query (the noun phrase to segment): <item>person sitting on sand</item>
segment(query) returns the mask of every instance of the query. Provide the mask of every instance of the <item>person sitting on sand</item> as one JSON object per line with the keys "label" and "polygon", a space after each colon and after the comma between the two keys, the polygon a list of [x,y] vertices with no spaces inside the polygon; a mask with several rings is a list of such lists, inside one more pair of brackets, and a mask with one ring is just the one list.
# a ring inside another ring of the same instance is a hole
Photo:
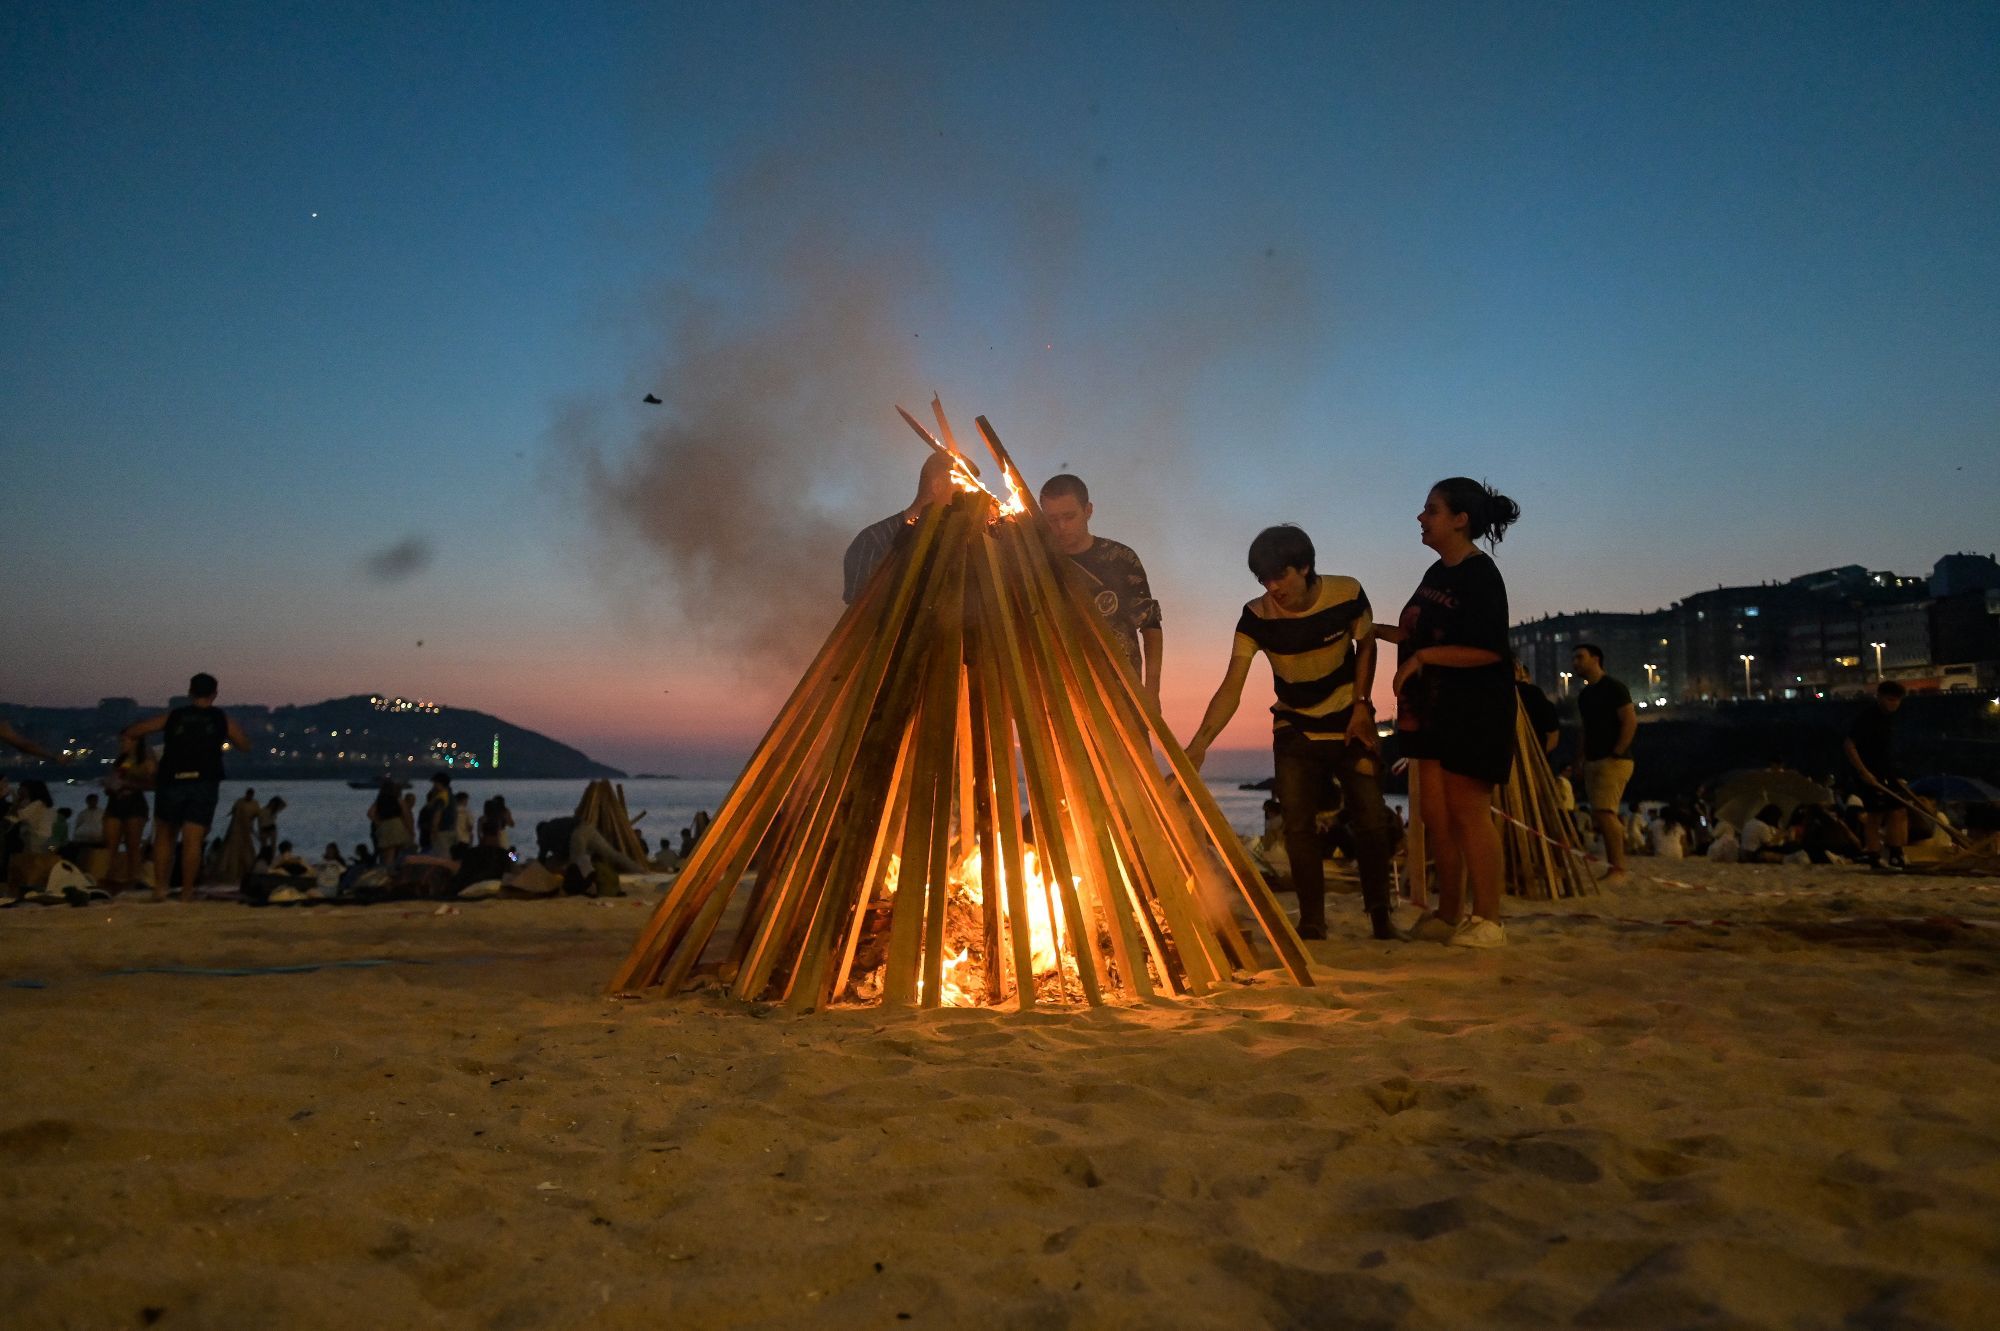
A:
{"label": "person sitting on sand", "polygon": [[610,867],[624,873],[641,874],[650,872],[649,867],[619,850],[593,825],[583,818],[574,818],[563,873],[565,893],[599,895],[600,868]]}
{"label": "person sitting on sand", "polygon": [[49,790],[45,782],[35,777],[21,781],[12,813],[16,830],[14,836],[17,852],[29,854],[44,852],[52,848],[57,816]]}
{"label": "person sitting on sand", "polygon": [[1799,805],[1788,820],[1786,842],[1788,860],[1802,855],[1806,862],[1823,865],[1835,862],[1835,856],[1845,859],[1858,857],[1861,851],[1860,842],[1854,838],[1833,810],[1823,805]]}
{"label": "person sitting on sand", "polygon": [[189,704],[127,726],[121,736],[137,739],[153,733],[163,733],[162,750],[157,772],[154,814],[153,899],[165,900],[178,845],[182,901],[191,903],[201,874],[205,844],[226,773],[222,756],[226,747],[233,744],[239,752],[248,752],[248,740],[240,726],[214,704],[220,688],[213,675],[203,671],[191,677],[188,689]]}
{"label": "person sitting on sand", "polygon": [[1683,859],[1686,853],[1686,833],[1672,810],[1663,808],[1657,812],[1646,830],[1651,853],[1657,857],[1676,860]]}
{"label": "person sitting on sand", "polygon": [[500,844],[500,828],[491,818],[481,817],[476,830],[477,844],[463,846],[456,860],[452,885],[455,892],[476,883],[501,879],[514,868],[512,857],[506,848]]}
{"label": "person sitting on sand", "polygon": [[1274,851],[1283,844],[1284,828],[1282,805],[1274,798],[1268,798],[1262,803],[1263,831],[1256,843],[1256,849],[1268,853]]}
{"label": "person sitting on sand", "polygon": [[292,876],[309,876],[313,870],[296,851],[290,840],[283,840],[278,843],[269,871]]}
{"label": "person sitting on sand", "polygon": [[1782,859],[1782,834],[1779,828],[1782,817],[1776,804],[1767,804],[1744,822],[1739,839],[1741,862],[1777,863]]}

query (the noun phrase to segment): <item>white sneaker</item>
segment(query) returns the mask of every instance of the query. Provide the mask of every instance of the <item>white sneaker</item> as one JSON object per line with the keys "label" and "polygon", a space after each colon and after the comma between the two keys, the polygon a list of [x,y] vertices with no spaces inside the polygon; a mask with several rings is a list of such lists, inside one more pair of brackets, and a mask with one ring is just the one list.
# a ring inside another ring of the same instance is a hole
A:
{"label": "white sneaker", "polygon": [[1472,948],[1492,948],[1506,945],[1506,937],[1503,926],[1499,922],[1468,914],[1446,941],[1447,945]]}
{"label": "white sneaker", "polygon": [[1453,937],[1456,927],[1430,911],[1425,911],[1407,932],[1409,937],[1413,940],[1445,942]]}

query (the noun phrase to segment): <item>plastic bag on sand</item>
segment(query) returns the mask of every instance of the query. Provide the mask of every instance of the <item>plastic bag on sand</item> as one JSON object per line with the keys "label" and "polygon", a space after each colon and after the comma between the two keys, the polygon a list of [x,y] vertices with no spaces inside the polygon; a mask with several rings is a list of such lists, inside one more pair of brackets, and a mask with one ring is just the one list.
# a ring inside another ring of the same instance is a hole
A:
{"label": "plastic bag on sand", "polygon": [[498,879],[489,879],[470,884],[460,890],[457,895],[459,900],[483,900],[498,896],[502,890],[502,882]]}
{"label": "plastic bag on sand", "polygon": [[94,900],[109,900],[109,893],[97,887],[95,880],[76,865],[68,860],[58,859],[48,872],[46,879],[40,887],[23,894],[23,900],[43,904],[65,903],[80,906]]}

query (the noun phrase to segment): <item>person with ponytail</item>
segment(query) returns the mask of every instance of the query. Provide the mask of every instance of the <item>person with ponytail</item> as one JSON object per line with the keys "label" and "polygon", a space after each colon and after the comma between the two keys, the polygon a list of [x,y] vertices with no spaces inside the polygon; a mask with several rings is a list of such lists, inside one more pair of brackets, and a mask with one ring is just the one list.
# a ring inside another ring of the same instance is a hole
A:
{"label": "person with ponytail", "polygon": [[1502,847],[1491,809],[1491,790],[1507,779],[1514,756],[1516,699],[1512,680],[1506,585],[1493,559],[1474,542],[1497,544],[1520,512],[1513,500],[1468,477],[1451,477],[1431,488],[1419,518],[1422,542],[1437,554],[1393,629],[1377,628],[1378,635],[1398,644],[1398,668],[1393,681],[1398,698],[1397,728],[1402,752],[1408,758],[1437,869],[1437,909],[1414,925],[1412,935],[1466,947],[1496,947],[1506,942],[1499,916],[1502,887]]}

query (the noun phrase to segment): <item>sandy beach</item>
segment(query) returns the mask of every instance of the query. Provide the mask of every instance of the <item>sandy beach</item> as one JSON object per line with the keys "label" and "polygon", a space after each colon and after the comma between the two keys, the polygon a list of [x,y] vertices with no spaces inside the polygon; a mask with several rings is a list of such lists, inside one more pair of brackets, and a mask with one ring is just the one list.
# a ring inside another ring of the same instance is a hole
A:
{"label": "sandy beach", "polygon": [[1089,1012],[786,1015],[701,994],[618,1002],[600,993],[651,898],[283,910],[125,902],[90,908],[17,908],[0,917],[0,1004],[8,1033],[0,1131],[6,1233],[0,1283],[9,1326],[978,1326],[982,1327],[1985,1326],[2000,1288],[2000,883],[1640,860],[1633,867],[1663,877],[1578,903],[1512,903],[1512,947],[1491,953],[1370,942],[1349,897],[1306,989],[1266,979],[1208,1000]]}

